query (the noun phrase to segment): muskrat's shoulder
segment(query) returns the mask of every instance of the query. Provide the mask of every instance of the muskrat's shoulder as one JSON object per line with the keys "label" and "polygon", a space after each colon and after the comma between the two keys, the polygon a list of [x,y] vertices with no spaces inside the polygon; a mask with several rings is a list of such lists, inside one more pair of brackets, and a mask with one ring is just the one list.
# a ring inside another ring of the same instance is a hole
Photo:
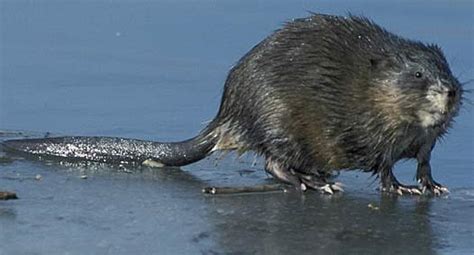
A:
{"label": "muskrat's shoulder", "polygon": [[236,68],[255,70],[260,69],[267,71],[283,71],[287,74],[297,74],[301,72],[293,72],[293,68],[311,70],[338,65],[338,70],[344,70],[344,64],[350,72],[359,66],[363,68],[370,64],[369,59],[379,59],[388,54],[398,51],[404,39],[394,35],[365,17],[350,15],[346,17],[320,14],[315,14],[309,17],[296,19],[286,22],[283,26],[257,45],[250,51],[237,63]]}

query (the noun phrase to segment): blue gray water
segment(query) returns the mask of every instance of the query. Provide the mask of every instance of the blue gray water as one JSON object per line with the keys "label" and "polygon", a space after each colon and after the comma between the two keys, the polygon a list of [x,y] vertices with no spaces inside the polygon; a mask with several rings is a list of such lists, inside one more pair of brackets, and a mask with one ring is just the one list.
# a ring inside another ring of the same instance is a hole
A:
{"label": "blue gray water", "polygon": [[[450,188],[450,195],[439,198],[381,196],[377,189],[377,181],[362,172],[342,173],[339,178],[345,185],[346,192],[338,196],[326,196],[315,193],[277,193],[208,197],[199,192],[206,185],[251,185],[268,181],[261,164],[250,155],[239,158],[229,155],[219,160],[213,158],[179,169],[127,169],[103,165],[87,165],[25,160],[20,158],[0,163],[0,190],[16,191],[20,200],[0,201],[0,254],[308,254],[474,254],[474,210],[473,141],[474,117],[472,105],[466,105],[450,135],[435,148],[432,163],[435,178]],[[464,81],[474,78],[474,1],[244,1],[240,0],[218,1],[169,0],[145,1],[1,1],[0,7],[0,139],[41,135],[46,132],[67,135],[105,135],[165,141],[181,140],[195,135],[216,113],[227,72],[244,53],[287,20],[308,15],[308,11],[336,14],[364,14],[394,32],[410,38],[441,44],[454,72]],[[413,182],[415,163],[407,162],[397,165],[396,174],[405,182]],[[26,131],[21,133],[4,131]]]}

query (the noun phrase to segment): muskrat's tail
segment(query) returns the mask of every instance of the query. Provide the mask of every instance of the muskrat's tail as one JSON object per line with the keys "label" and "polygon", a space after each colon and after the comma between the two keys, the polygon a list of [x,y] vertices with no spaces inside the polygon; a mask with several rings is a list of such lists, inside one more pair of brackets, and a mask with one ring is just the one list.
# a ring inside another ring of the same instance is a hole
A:
{"label": "muskrat's tail", "polygon": [[111,163],[136,163],[154,166],[183,166],[197,161],[202,159],[211,153],[217,141],[217,139],[210,125],[194,138],[180,142],[173,142],[165,143],[123,138],[111,137],[91,137],[79,136],[75,137],[71,136],[34,139],[28,139],[8,140],[3,142],[4,150],[33,156],[39,156],[43,158],[61,158],[67,160],[84,160]]}

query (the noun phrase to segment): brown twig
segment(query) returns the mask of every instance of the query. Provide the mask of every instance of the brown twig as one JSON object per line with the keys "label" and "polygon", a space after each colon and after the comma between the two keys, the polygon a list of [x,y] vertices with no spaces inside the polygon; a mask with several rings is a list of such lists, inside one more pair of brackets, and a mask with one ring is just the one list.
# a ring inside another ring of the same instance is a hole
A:
{"label": "brown twig", "polygon": [[251,186],[237,187],[207,187],[202,190],[203,193],[215,195],[218,194],[233,194],[246,193],[267,192],[275,192],[277,191],[282,192],[286,192],[287,190],[287,186],[280,184],[268,184],[264,185]]}
{"label": "brown twig", "polygon": [[19,199],[18,198],[15,192],[0,191],[0,200]]}

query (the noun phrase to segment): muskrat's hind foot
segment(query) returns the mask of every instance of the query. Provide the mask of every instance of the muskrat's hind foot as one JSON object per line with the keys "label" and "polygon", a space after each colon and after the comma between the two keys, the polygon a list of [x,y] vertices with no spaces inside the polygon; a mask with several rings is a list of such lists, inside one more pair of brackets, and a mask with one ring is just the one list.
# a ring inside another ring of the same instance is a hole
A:
{"label": "muskrat's hind foot", "polygon": [[302,191],[306,191],[307,187],[305,183],[301,182],[303,181],[291,171],[290,171],[277,162],[269,159],[267,159],[265,168],[266,172],[270,174],[276,179],[282,182],[289,184]]}
{"label": "muskrat's hind foot", "polygon": [[343,192],[342,183],[336,182],[329,182],[324,178],[322,178],[316,175],[299,173],[300,172],[291,171],[292,174],[299,177],[299,178],[304,185],[312,189],[320,191],[321,193],[328,194],[333,194],[337,192]]}
{"label": "muskrat's hind foot", "polygon": [[323,177],[321,177],[315,174],[310,174],[298,172],[291,169],[287,169],[277,162],[267,159],[266,166],[265,170],[278,180],[291,185],[297,189],[305,192],[308,188],[319,191],[326,194],[333,194],[337,192],[343,192],[342,184],[340,183],[329,182]]}

